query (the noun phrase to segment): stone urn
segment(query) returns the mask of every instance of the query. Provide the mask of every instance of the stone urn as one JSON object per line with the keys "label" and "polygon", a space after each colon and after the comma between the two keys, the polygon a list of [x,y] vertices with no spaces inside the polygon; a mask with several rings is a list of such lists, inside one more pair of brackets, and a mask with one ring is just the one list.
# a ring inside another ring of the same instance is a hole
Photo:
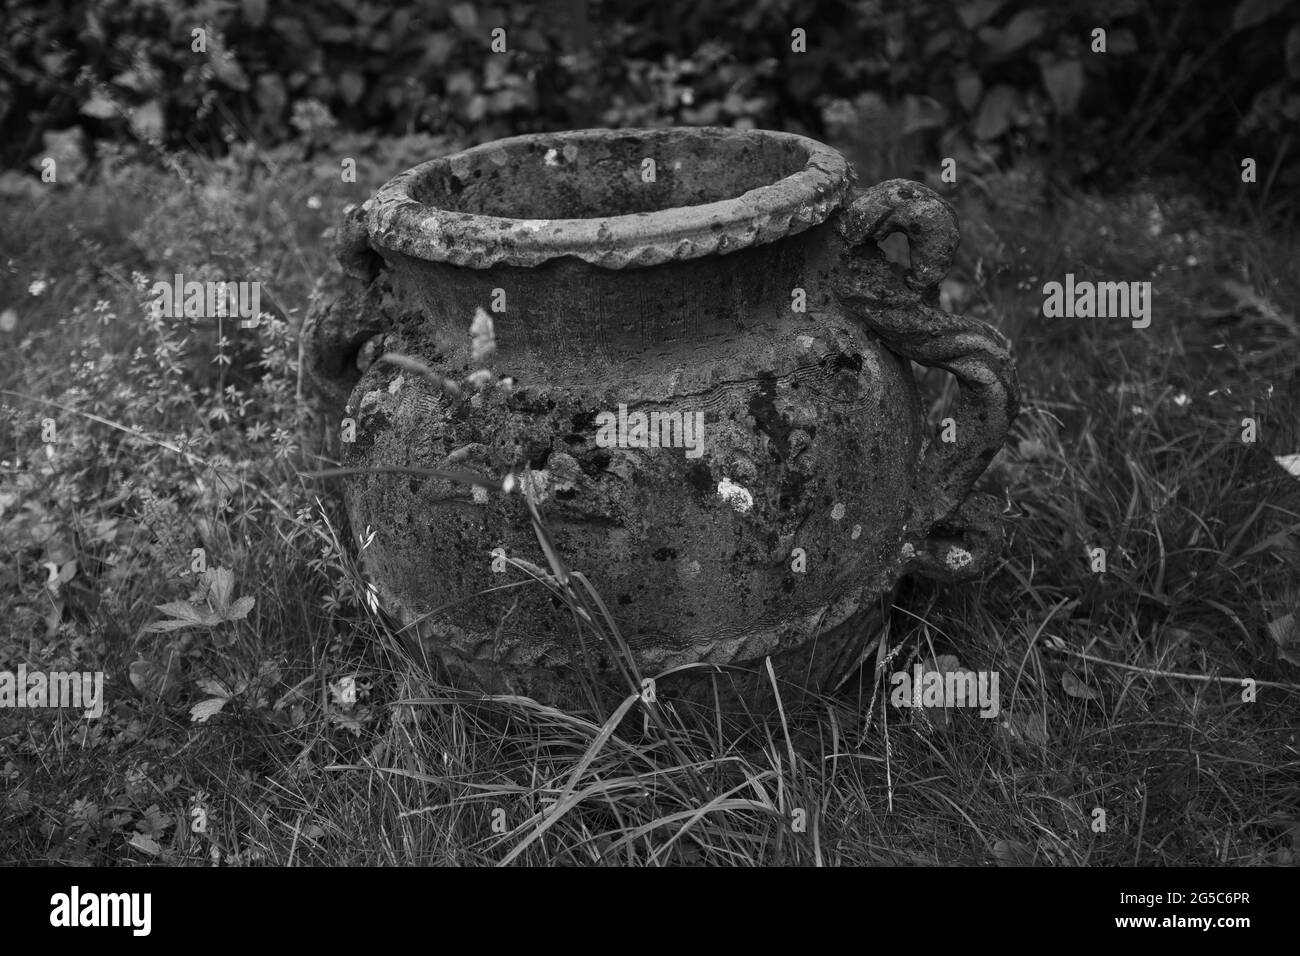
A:
{"label": "stone urn", "polygon": [[[800,135],[760,130],[667,127],[519,135],[423,163],[397,175],[343,220],[336,252],[346,277],[343,292],[313,308],[304,331],[308,368],[332,398],[343,429],[343,490],[353,538],[379,600],[462,687],[570,706],[593,683],[627,694],[630,680],[656,679],[657,696],[762,703],[777,682],[786,693],[828,692],[857,669],[902,576],[912,572],[956,582],[979,575],[999,549],[998,507],[971,487],[1001,446],[1019,397],[1006,341],[987,324],[939,310],[937,291],[960,239],[953,209],[925,185],[897,179],[856,191],[854,171],[837,151]],[[583,636],[567,603],[513,561],[549,567],[530,520],[528,495],[568,567],[585,575],[621,634],[622,650]],[[956,377],[960,397],[943,432],[929,433],[911,363],[942,368]],[[891,263],[876,242],[896,231],[908,237],[910,266]],[[446,479],[427,470],[483,476],[483,487]],[[408,361],[373,361],[388,352]]]}

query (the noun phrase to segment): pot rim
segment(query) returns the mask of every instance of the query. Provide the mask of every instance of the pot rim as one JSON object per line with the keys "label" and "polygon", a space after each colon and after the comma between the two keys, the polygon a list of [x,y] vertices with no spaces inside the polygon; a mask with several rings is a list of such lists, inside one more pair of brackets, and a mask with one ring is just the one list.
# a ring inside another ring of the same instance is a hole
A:
{"label": "pot rim", "polygon": [[[497,140],[413,166],[388,181],[362,206],[371,246],[429,261],[482,270],[497,265],[530,266],[568,256],[612,270],[727,253],[791,236],[824,222],[845,200],[856,179],[846,159],[836,150],[807,136],[770,130],[740,130],[722,127],[668,127],[664,128],[595,129],[529,134]],[[804,167],[778,180],[722,200],[643,213],[576,219],[518,219],[467,213],[435,207],[414,197],[417,187],[432,175],[481,162],[509,163],[505,148],[523,146],[560,150],[574,142],[631,137],[664,141],[665,147],[680,137],[749,139],[755,147],[778,145],[803,151]]]}

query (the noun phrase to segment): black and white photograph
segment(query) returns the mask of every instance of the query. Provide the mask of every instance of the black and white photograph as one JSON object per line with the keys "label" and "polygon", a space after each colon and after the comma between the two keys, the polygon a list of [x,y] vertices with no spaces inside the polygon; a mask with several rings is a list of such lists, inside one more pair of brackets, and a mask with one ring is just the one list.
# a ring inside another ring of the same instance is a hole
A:
{"label": "black and white photograph", "polygon": [[1279,915],[1244,879],[1300,862],[1300,3],[1273,0],[0,0],[0,865],[39,890],[20,923],[164,939],[165,893],[197,881],[236,915],[292,880],[255,875],[294,867],[314,894],[336,868],[850,868],[894,871],[911,888],[980,884],[1034,908],[1067,878],[1092,887],[1070,916],[1111,938],[1171,927],[1231,946]]}

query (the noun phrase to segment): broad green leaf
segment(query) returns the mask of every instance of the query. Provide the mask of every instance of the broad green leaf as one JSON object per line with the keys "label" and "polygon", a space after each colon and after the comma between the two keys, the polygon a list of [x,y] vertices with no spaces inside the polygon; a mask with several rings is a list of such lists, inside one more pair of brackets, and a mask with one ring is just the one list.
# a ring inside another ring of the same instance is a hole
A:
{"label": "broad green leaf", "polygon": [[1084,86],[1084,72],[1078,59],[1044,59],[1040,65],[1044,85],[1051,98],[1057,114],[1063,116],[1072,113],[1076,107]]}
{"label": "broad green leaf", "polygon": [[107,120],[118,116],[118,110],[111,100],[96,91],[81,108],[80,113],[101,120]]}
{"label": "broad green leaf", "polygon": [[225,696],[208,698],[193,705],[190,710],[190,717],[192,722],[203,723],[220,712],[231,698]]}
{"label": "broad green leaf", "polygon": [[218,697],[226,697],[231,696],[228,690],[219,682],[211,678],[200,678],[195,681],[197,687],[209,696]]}
{"label": "broad green leaf", "polygon": [[966,70],[956,76],[954,81],[958,100],[962,107],[969,113],[973,112],[979,103],[983,90],[983,82],[978,73],[972,70]]}
{"label": "broad green leaf", "polygon": [[477,24],[477,11],[473,3],[460,3],[455,5],[450,9],[449,14],[454,24],[462,30],[469,32],[473,30]]}
{"label": "broad green leaf", "polygon": [[1003,28],[986,27],[980,30],[978,35],[983,42],[987,44],[992,54],[997,57],[1004,57],[1008,56],[1034,40],[1043,33],[1046,25],[1046,15],[1040,10],[1033,9],[1020,12]]}
{"label": "broad green leaf", "polygon": [[151,856],[157,856],[161,855],[162,851],[160,844],[151,838],[139,833],[135,833],[128,842],[128,845]]}
{"label": "broad green leaf", "polygon": [[360,100],[365,91],[365,80],[360,74],[354,71],[344,71],[339,77],[339,92],[345,102],[349,105],[354,105]]}
{"label": "broad green leaf", "polygon": [[140,832],[150,837],[162,836],[173,824],[171,817],[162,811],[158,804],[151,804],[143,813],[137,825]]}
{"label": "broad green leaf", "polygon": [[946,108],[938,101],[930,97],[921,97],[909,94],[904,98],[902,135],[905,136],[918,131],[941,126],[946,122],[948,115]]}
{"label": "broad green leaf", "polygon": [[996,14],[1002,5],[1002,0],[972,0],[957,8],[957,15],[967,29],[974,29],[987,21]]}
{"label": "broad green leaf", "polygon": [[1279,655],[1285,660],[1292,664],[1300,666],[1300,628],[1297,624],[1294,614],[1289,613],[1267,623],[1270,635],[1278,645]]}
{"label": "broad green leaf", "polygon": [[158,100],[151,100],[134,109],[130,115],[130,125],[133,132],[138,138],[148,141],[161,138],[165,129],[164,116]]}
{"label": "broad green leaf", "polygon": [[1022,743],[1046,746],[1049,740],[1041,714],[1024,714],[1007,712],[1003,714],[1003,719],[998,728],[1012,740]]}
{"label": "broad green leaf", "polygon": [[1079,699],[1092,700],[1100,700],[1100,694],[1085,684],[1075,675],[1067,670],[1062,676],[1062,687],[1069,696]]}
{"label": "broad green leaf", "polygon": [[1017,103],[1018,93],[1012,85],[1000,84],[992,89],[986,94],[974,123],[973,130],[975,136],[980,139],[993,139],[1005,133],[1011,126],[1012,115]]}
{"label": "broad green leaf", "polygon": [[1234,32],[1246,29],[1262,23],[1286,9],[1291,4],[1293,0],[1242,0],[1234,10],[1232,28]]}
{"label": "broad green leaf", "polygon": [[225,621],[243,620],[255,605],[255,598],[251,596],[245,596],[235,600],[228,611],[224,616]]}
{"label": "broad green leaf", "polygon": [[1032,848],[1019,841],[1002,839],[995,842],[990,850],[998,866],[1027,866],[1032,864],[1034,860],[1034,854]]}
{"label": "broad green leaf", "polygon": [[164,633],[197,626],[194,622],[173,619],[155,622],[142,627],[143,633]]}
{"label": "broad green leaf", "polygon": [[167,615],[184,623],[195,625],[204,625],[205,617],[200,610],[184,600],[157,605],[156,609]]}
{"label": "broad green leaf", "polygon": [[129,666],[129,678],[133,686],[143,697],[169,700],[175,696],[179,690],[181,682],[181,670],[179,654],[165,650],[161,663],[143,659],[132,662]]}
{"label": "broad green leaf", "polygon": [[210,590],[210,597],[216,611],[223,617],[228,613],[234,585],[233,573],[227,569],[219,567],[213,567],[204,572],[204,579]]}

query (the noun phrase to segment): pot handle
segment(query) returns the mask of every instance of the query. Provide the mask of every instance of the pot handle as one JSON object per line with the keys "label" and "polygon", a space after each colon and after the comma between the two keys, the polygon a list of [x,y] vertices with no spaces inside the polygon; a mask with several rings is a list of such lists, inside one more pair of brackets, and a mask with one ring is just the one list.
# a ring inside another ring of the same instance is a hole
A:
{"label": "pot handle", "polygon": [[[944,369],[956,377],[961,395],[955,419],[956,442],[931,442],[919,476],[904,554],[910,566],[929,576],[953,579],[979,574],[996,551],[1000,534],[995,500],[972,492],[973,485],[1003,444],[1019,406],[1019,383],[1006,339],[987,323],[938,309],[938,285],[947,272],[960,240],[956,216],[949,204],[927,186],[896,178],[865,189],[837,218],[836,227],[847,246],[832,283],[837,298],[897,355],[922,365]],[[900,284],[893,267],[876,248],[868,245],[900,231],[909,239],[911,263]]]}
{"label": "pot handle", "polygon": [[363,207],[356,206],[346,209],[334,245],[334,254],[344,272],[344,289],[342,294],[318,300],[310,309],[302,330],[303,356],[309,376],[322,392],[341,403],[346,402],[360,375],[356,360],[359,351],[370,338],[387,329],[386,312],[381,306],[384,291],[377,282],[384,260],[369,244]]}

